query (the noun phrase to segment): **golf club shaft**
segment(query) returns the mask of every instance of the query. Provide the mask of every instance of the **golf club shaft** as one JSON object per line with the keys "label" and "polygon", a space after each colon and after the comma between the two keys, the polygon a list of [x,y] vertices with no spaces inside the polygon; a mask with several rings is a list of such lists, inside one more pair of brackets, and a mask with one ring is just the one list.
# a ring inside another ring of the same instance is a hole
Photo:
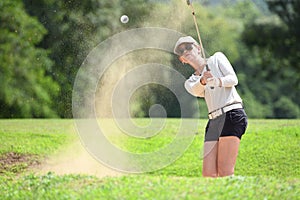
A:
{"label": "golf club shaft", "polygon": [[194,22],[196,29],[198,37],[199,43],[201,48],[201,52],[204,59],[205,57],[205,55],[203,49],[202,41],[200,35],[199,29],[197,23],[194,10],[193,6],[190,4],[191,10],[192,8],[192,13]]}
{"label": "golf club shaft", "polygon": [[[201,50],[202,57],[203,57],[205,61],[206,59],[206,58],[202,42],[199,29],[198,26],[196,18],[195,13],[194,7],[192,5],[191,0],[187,0],[187,5],[190,6],[190,7],[192,11],[193,18],[197,33],[198,37],[199,43]],[[210,69],[207,63],[206,66],[205,65],[207,71],[210,71]],[[214,87],[211,87],[211,89],[214,89]]]}
{"label": "golf club shaft", "polygon": [[[202,56],[205,60],[206,58],[202,42],[201,38],[200,33],[197,22],[194,9],[191,2],[188,0],[187,3],[191,8],[194,22],[196,29],[197,33],[200,46],[201,50],[201,51]],[[206,65],[207,70],[209,71],[209,67]]]}

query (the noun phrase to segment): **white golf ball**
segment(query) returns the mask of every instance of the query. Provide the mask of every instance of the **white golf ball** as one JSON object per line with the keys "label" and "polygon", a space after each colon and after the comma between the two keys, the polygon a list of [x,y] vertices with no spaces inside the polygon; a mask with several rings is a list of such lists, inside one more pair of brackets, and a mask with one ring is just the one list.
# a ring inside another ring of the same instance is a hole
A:
{"label": "white golf ball", "polygon": [[124,23],[128,23],[129,19],[130,18],[126,15],[122,15],[120,19],[121,22]]}

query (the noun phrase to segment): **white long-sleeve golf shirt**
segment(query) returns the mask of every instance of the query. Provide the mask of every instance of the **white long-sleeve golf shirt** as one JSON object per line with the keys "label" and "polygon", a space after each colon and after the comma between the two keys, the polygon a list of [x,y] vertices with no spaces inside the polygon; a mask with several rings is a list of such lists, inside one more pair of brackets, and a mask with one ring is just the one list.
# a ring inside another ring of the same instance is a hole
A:
{"label": "white long-sleeve golf shirt", "polygon": [[[221,108],[229,104],[240,102],[242,103],[242,99],[237,92],[235,87],[238,83],[238,80],[233,68],[226,56],[220,52],[216,52],[214,55],[208,58],[207,63],[213,76],[221,79],[221,87],[214,87],[212,90],[209,86],[200,84],[201,76],[192,75],[189,79],[185,81],[185,87],[188,92],[194,96],[199,97],[204,97],[208,108],[208,111],[211,112]],[[202,74],[206,71],[205,67]]]}

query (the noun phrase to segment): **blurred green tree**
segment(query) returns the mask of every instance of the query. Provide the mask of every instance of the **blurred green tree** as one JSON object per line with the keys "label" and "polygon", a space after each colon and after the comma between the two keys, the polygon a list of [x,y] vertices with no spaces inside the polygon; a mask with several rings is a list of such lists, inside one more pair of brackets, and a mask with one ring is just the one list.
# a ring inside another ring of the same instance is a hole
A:
{"label": "blurred green tree", "polygon": [[73,85],[78,69],[90,51],[99,43],[110,36],[124,29],[124,24],[120,23],[119,18],[124,13],[130,14],[130,20],[125,28],[136,27],[138,22],[149,12],[149,5],[146,4],[147,0],[130,0],[126,1],[118,0],[89,0],[85,1],[75,0],[62,1],[56,0],[23,0],[26,6],[27,11],[32,15],[37,17],[49,32],[40,44],[41,47],[51,50],[50,58],[54,61],[54,67],[47,72],[58,82],[61,87],[60,93],[56,100],[58,113],[62,117],[72,117],[72,93]]}
{"label": "blurred green tree", "polygon": [[[254,59],[253,65],[248,65],[246,72],[251,77],[255,77],[255,82],[249,79],[248,83],[253,85],[252,90],[257,95],[258,100],[266,105],[272,105],[273,113],[270,117],[282,117],[282,109],[277,109],[279,104],[282,105],[282,102],[288,102],[282,100],[276,106],[272,103],[277,99],[282,99],[280,96],[284,96],[292,101],[288,105],[300,106],[299,95],[300,97],[300,67],[299,63],[300,55],[300,29],[298,25],[300,22],[299,12],[300,14],[300,0],[290,1],[276,0],[274,1],[267,1],[270,11],[274,13],[274,15],[258,19],[248,23],[242,35],[243,42],[250,48],[250,54]],[[293,118],[297,115],[292,114],[290,117]],[[285,118],[289,118],[286,114]]]}
{"label": "blurred green tree", "polygon": [[35,47],[43,38],[47,31],[35,18],[31,17],[25,12],[23,4],[21,0],[5,0],[0,2],[0,66],[0,117],[4,118],[19,117],[58,117],[52,100],[56,97],[60,90],[58,85],[51,77],[46,74],[46,70],[49,71],[53,65],[52,61],[48,58],[48,52],[44,49]]}
{"label": "blurred green tree", "polygon": [[274,104],[274,110],[276,114],[276,118],[295,118],[299,117],[300,113],[300,110],[298,106],[288,98],[284,96],[281,96]]}

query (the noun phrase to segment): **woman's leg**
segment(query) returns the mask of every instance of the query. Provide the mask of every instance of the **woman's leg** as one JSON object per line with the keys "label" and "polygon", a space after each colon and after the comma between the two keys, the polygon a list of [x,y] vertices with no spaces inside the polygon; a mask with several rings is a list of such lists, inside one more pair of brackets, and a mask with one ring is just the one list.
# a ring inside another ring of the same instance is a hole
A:
{"label": "woman's leg", "polygon": [[218,168],[217,164],[218,158],[218,141],[208,141],[204,142],[203,163],[202,175],[205,177],[217,177],[218,175]]}
{"label": "woman's leg", "polygon": [[238,151],[240,143],[240,139],[238,137],[234,136],[227,136],[225,137],[221,137],[219,138],[218,151],[218,159],[217,163],[218,169],[218,175],[222,177],[225,176],[229,176],[234,174],[234,169],[236,162],[237,157],[238,155]]}

